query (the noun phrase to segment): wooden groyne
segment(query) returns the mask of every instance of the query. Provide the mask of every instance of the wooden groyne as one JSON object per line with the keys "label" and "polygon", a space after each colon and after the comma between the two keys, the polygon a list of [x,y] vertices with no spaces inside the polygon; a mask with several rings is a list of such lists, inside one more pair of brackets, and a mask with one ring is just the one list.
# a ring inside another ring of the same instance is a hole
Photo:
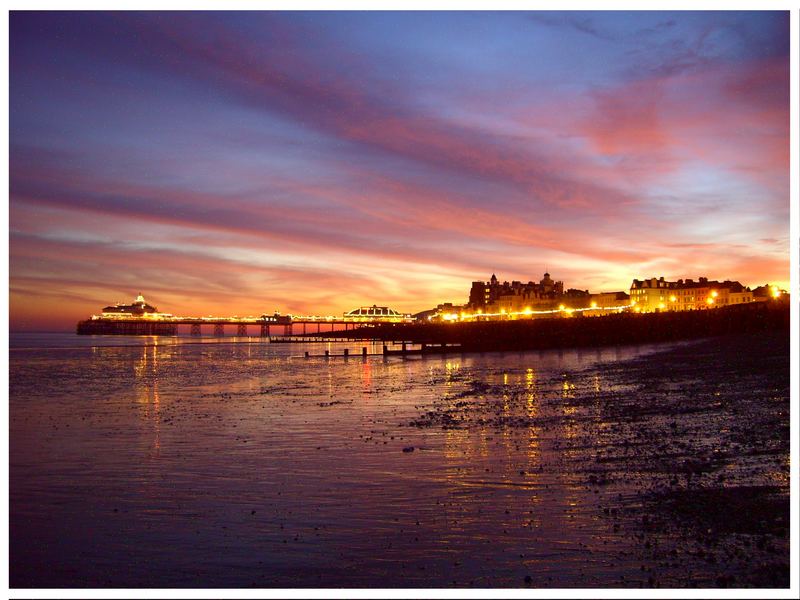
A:
{"label": "wooden groyne", "polygon": [[288,344],[295,343],[311,344],[316,343],[350,342],[357,341],[364,341],[377,342],[384,341],[373,337],[368,338],[358,337],[352,338],[324,336],[316,337],[313,335],[291,336],[273,336],[268,338],[269,343],[284,343]]}
{"label": "wooden groyne", "polygon": [[[771,301],[706,310],[642,314],[626,313],[595,317],[579,317],[525,320],[434,324],[387,324],[370,328],[370,337],[384,341],[405,340],[410,344],[428,347],[450,347],[459,352],[507,351],[664,342],[765,330],[789,329],[789,301]],[[337,332],[337,338],[355,340],[363,333],[356,329],[349,332]]]}
{"label": "wooden groyne", "polygon": [[360,356],[365,359],[369,356],[375,356],[377,355],[386,357],[391,356],[426,355],[431,354],[445,354],[463,351],[458,344],[427,345],[423,344],[417,348],[413,348],[411,343],[407,342],[394,342],[393,344],[400,347],[393,348],[386,344],[382,345],[382,352],[368,352],[368,347],[362,347],[360,354],[351,354],[349,349],[344,349],[340,355],[325,349],[324,354],[313,354],[309,351],[304,352],[304,358],[347,358]]}

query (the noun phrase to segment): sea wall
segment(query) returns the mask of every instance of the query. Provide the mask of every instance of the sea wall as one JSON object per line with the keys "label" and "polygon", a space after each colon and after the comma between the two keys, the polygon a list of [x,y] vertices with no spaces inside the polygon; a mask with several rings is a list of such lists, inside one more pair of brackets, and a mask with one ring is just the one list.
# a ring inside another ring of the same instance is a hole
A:
{"label": "sea wall", "polygon": [[642,314],[624,313],[598,317],[580,317],[503,321],[434,324],[389,324],[343,332],[336,332],[336,337],[369,338],[387,341],[405,341],[417,344],[460,344],[462,351],[520,350],[660,342],[765,330],[785,329],[788,336],[789,322],[789,302],[762,303],[696,311]]}

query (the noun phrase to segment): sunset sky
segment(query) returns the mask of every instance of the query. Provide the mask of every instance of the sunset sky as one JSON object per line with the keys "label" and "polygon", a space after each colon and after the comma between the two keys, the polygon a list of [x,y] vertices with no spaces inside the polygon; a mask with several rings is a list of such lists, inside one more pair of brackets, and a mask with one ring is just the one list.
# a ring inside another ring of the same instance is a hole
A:
{"label": "sunset sky", "polygon": [[629,290],[632,277],[736,279],[751,287],[769,282],[789,288],[789,13],[389,13],[16,13],[10,19],[10,329],[68,329],[109,303],[132,300],[140,292],[163,311],[184,315],[244,315],[268,312],[334,314],[373,303],[413,313],[446,301],[465,302],[473,279],[538,280],[546,269],[566,286],[599,291]]}

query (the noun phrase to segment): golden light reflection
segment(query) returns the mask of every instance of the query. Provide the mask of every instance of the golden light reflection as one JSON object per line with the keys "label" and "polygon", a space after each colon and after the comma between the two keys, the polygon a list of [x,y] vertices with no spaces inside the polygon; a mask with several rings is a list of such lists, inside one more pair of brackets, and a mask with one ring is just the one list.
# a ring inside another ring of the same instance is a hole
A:
{"label": "golden light reflection", "polygon": [[530,421],[528,429],[528,444],[527,455],[529,467],[538,464],[540,456],[540,448],[539,433],[538,429],[534,423],[534,419],[538,416],[539,409],[538,404],[535,374],[533,368],[527,368],[525,375],[526,401],[526,410],[528,418]]}
{"label": "golden light reflection", "polygon": [[[575,385],[566,379],[565,379],[562,385],[562,398],[565,399],[575,399]],[[569,419],[565,421],[564,428],[564,437],[567,439],[573,439],[577,434],[577,425],[573,420]],[[565,404],[562,407],[562,411],[565,416],[570,417],[577,413],[577,407]]]}
{"label": "golden light reflection", "polygon": [[445,432],[444,454],[447,459],[454,460],[459,460],[462,458],[469,459],[472,453],[470,444],[469,431],[465,429],[452,428],[448,428]]}
{"label": "golden light reflection", "polygon": [[447,389],[451,388],[456,377],[460,369],[460,363],[456,362],[447,361],[445,364],[445,385]]}
{"label": "golden light reflection", "polygon": [[133,365],[137,391],[137,401],[143,408],[142,416],[144,421],[152,425],[153,437],[151,452],[151,457],[158,458],[160,450],[161,406],[159,390],[159,354],[158,343],[155,339],[151,345],[143,345],[142,354],[138,361]]}

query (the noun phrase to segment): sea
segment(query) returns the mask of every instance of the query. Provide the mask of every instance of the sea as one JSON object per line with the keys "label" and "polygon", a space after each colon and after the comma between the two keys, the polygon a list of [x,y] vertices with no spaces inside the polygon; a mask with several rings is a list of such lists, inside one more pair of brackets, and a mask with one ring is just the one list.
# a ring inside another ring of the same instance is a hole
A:
{"label": "sea", "polygon": [[9,342],[9,432],[10,584],[12,588],[485,588],[784,587],[789,584],[789,335],[781,331],[661,344],[507,353],[383,356],[380,345],[368,342],[275,343],[259,338],[126,337],[12,333]]}

